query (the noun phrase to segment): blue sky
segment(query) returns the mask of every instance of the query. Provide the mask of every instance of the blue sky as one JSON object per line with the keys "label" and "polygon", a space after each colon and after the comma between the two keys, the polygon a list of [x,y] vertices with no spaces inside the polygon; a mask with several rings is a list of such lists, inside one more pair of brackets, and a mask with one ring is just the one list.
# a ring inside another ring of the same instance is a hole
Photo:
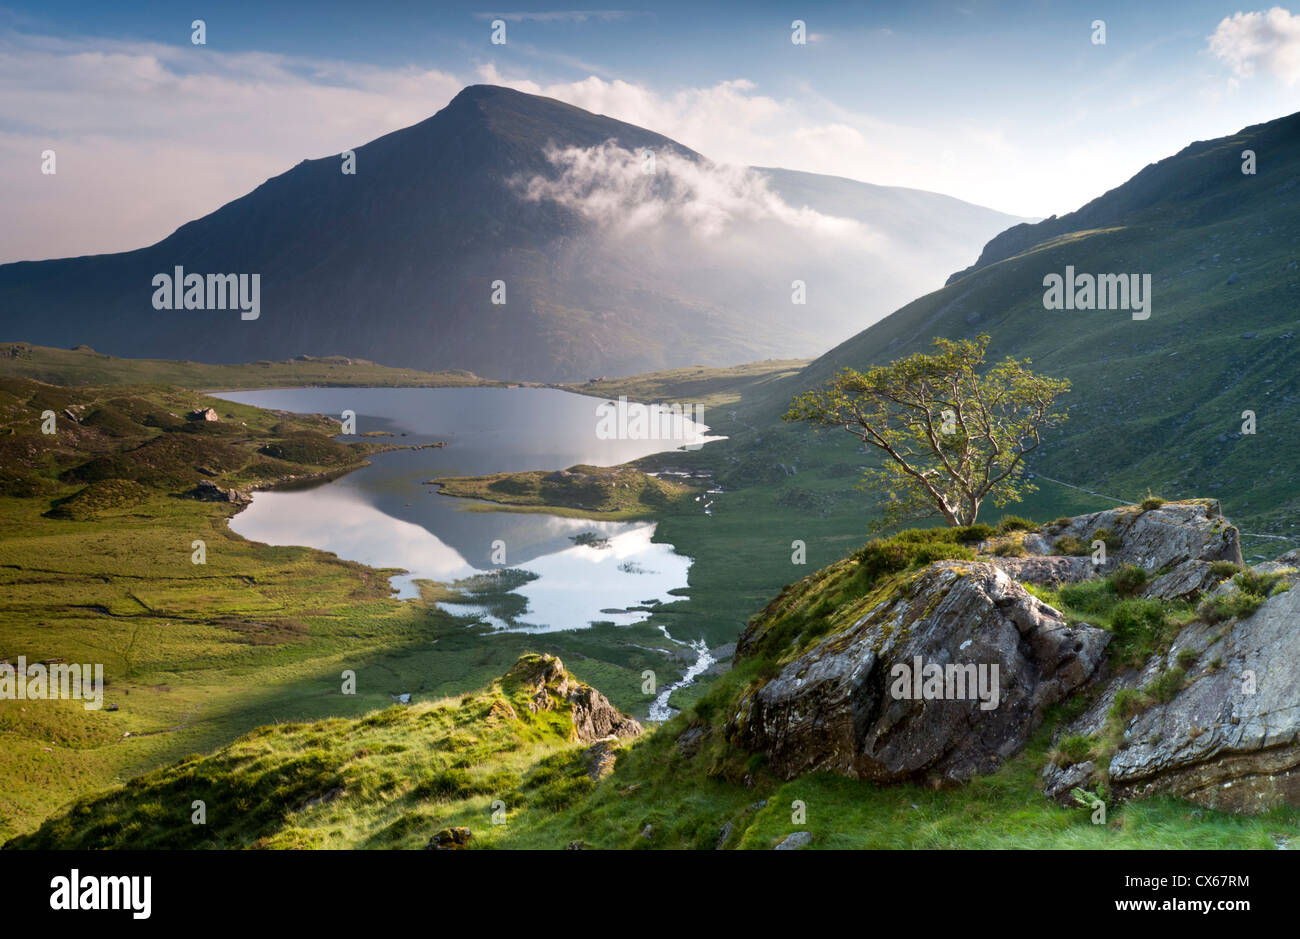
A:
{"label": "blue sky", "polygon": [[[1188,0],[1165,3],[758,3],[729,5],[659,2],[652,5],[392,2],[41,2],[0,5],[0,193],[12,217],[0,239],[0,261],[126,249],[150,243],[306,157],[320,157],[429,116],[465,84],[488,81],[550,95],[661,131],[721,162],[782,166],[945,192],[1017,215],[1040,216],[1069,211],[1188,143],[1300,110],[1300,18],[1281,8]],[[47,147],[58,153],[58,174],[32,178]],[[804,19],[811,41],[800,47],[789,42],[792,19]],[[190,21],[206,21],[207,45],[190,43]],[[489,42],[494,17],[507,21],[506,45]],[[1106,44],[1091,41],[1097,19],[1106,21]]]}

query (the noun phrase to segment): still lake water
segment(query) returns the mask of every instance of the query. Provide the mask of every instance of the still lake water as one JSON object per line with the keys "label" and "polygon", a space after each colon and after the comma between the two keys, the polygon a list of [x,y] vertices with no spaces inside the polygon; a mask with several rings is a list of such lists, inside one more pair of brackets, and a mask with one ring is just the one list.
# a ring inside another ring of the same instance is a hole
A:
{"label": "still lake water", "polygon": [[[376,454],[369,466],[310,488],[255,493],[253,503],[231,519],[230,528],[247,539],[277,545],[306,545],[375,567],[402,568],[410,573],[392,578],[399,598],[418,596],[417,577],[447,582],[504,567],[526,570],[539,576],[514,591],[526,600],[527,609],[507,622],[485,614],[482,618],[501,628],[535,633],[583,628],[598,620],[625,626],[648,618],[644,611],[615,612],[650,601],[673,601],[669,590],[686,587],[690,560],[666,544],[652,544],[655,523],[594,521],[539,514],[463,511],[466,501],[437,494],[437,487],[422,484],[433,477],[566,468],[576,464],[612,465],[708,439],[705,426],[686,421],[684,440],[602,440],[597,437],[599,399],[551,389],[453,388],[309,388],[218,393],[216,397],[270,409],[341,416],[344,410],[355,411],[357,432],[389,431],[394,437],[339,437],[411,445],[446,440],[447,447]],[[589,532],[608,542],[600,547],[575,544],[573,538]],[[492,563],[495,542],[504,543],[505,565]]]}

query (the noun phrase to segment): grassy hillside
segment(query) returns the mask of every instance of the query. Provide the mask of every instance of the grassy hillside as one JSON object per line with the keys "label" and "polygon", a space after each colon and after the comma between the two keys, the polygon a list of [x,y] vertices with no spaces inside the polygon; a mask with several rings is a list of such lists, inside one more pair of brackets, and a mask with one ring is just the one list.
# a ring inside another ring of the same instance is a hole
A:
{"label": "grassy hillside", "polygon": [[[329,437],[338,426],[321,418],[291,418],[161,385],[60,388],[15,377],[0,379],[0,659],[103,663],[107,682],[104,710],[86,711],[78,701],[0,701],[0,838],[28,831],[64,802],[196,752],[213,749],[262,724],[359,715],[389,703],[393,694],[412,693],[417,700],[473,690],[506,670],[522,652],[533,649],[562,655],[576,674],[602,687],[622,708],[644,707],[640,673],[665,661],[650,642],[634,646],[613,635],[491,636],[425,601],[392,601],[386,574],[309,548],[267,546],[239,538],[226,526],[237,505],[182,497],[200,478],[243,489],[290,476],[343,472],[384,444],[340,445]],[[202,405],[218,410],[218,422],[186,422],[184,414]],[[356,671],[357,694],[342,695],[341,671]],[[40,434],[41,413],[56,411],[57,434]],[[194,540],[205,542],[206,564],[192,564]]]}
{"label": "grassy hillside", "polygon": [[[1256,816],[1230,816],[1162,798],[1111,806],[1106,825],[1093,825],[1088,810],[1064,808],[1046,799],[1038,787],[1053,728],[1085,705],[1081,697],[1055,709],[1027,748],[992,775],[944,791],[919,785],[882,786],[819,773],[784,782],[769,773],[761,756],[744,752],[725,739],[723,728],[741,694],[829,626],[851,622],[856,611],[882,591],[896,589],[935,556],[969,556],[954,532],[903,535],[890,543],[904,549],[888,569],[870,565],[870,553],[847,558],[798,582],[755,617],[751,653],[689,710],[628,745],[611,775],[595,782],[586,746],[576,743],[563,712],[528,712],[533,685],[517,681],[518,669],[479,692],[449,700],[375,711],[362,718],[264,727],[208,757],[194,756],[70,807],[13,847],[106,847],[142,843],[162,847],[422,847],[435,831],[453,824],[473,829],[473,848],[771,848],[794,831],[810,831],[812,848],[1274,848],[1300,828],[1300,809],[1278,810]],[[196,797],[208,804],[208,826],[187,824]],[[806,819],[792,820],[798,803],[804,804]]]}
{"label": "grassy hillside", "polygon": [[[1300,436],[1300,215],[1300,114],[1185,149],[1072,215],[1018,228],[991,243],[981,264],[825,354],[796,376],[773,381],[747,396],[723,431],[733,438],[709,458],[725,467],[724,481],[735,487],[769,484],[810,489],[851,487],[865,456],[854,452],[847,434],[782,425],[780,418],[795,393],[825,382],[841,366],[865,369],[929,348],[933,338],[991,335],[990,358],[1029,357],[1033,370],[1072,381],[1073,391],[1063,399],[1071,419],[1049,437],[1029,468],[1039,474],[1040,499],[1093,498],[1051,480],[1115,498],[1096,506],[1139,500],[1150,490],[1168,497],[1212,495],[1243,529],[1246,554],[1268,558],[1300,542]],[[1057,311],[1043,309],[1043,277],[1072,265],[1080,273],[1151,273],[1153,284],[1152,312],[1148,320],[1134,320],[1128,311]],[[1270,155],[1255,175],[1242,175],[1240,152],[1251,148]],[[1244,410],[1256,413],[1257,433],[1242,434]]]}
{"label": "grassy hillside", "polygon": [[685,483],[654,477],[629,467],[604,467],[577,465],[562,471],[538,471],[494,474],[472,477],[439,477],[428,482],[438,485],[441,495],[482,500],[516,510],[539,511],[592,518],[618,520],[645,518],[668,512],[692,500],[700,490]]}
{"label": "grassy hillside", "polygon": [[[537,677],[544,658],[526,654],[510,671],[487,687],[458,697],[384,708],[359,719],[335,718],[307,723],[282,723],[261,727],[211,755],[191,755],[104,794],[81,798],[33,833],[9,843],[8,847],[105,849],[282,848],[423,848],[434,833],[448,826],[473,826],[476,846],[491,845],[504,828],[487,823],[495,811],[503,822],[522,812],[550,812],[572,803],[595,786],[573,723],[573,706],[558,693],[555,679],[546,684],[546,702],[539,708]],[[205,803],[206,823],[192,823],[194,799]]]}
{"label": "grassy hillside", "polygon": [[122,358],[96,352],[85,345],[65,350],[18,342],[0,343],[0,375],[22,377],[56,385],[163,384],[206,390],[228,390],[312,386],[388,387],[431,387],[504,386],[505,382],[490,381],[463,370],[432,372],[382,366],[365,360],[340,356],[317,358],[306,356],[280,362],[260,361],[239,365],[226,365],[154,359]]}
{"label": "grassy hillside", "polygon": [[768,360],[729,367],[713,367],[697,366],[615,378],[603,377],[584,382],[556,385],[563,390],[609,399],[625,396],[631,400],[649,403],[695,405],[702,406],[708,411],[737,403],[742,396],[780,378],[792,376],[808,364],[808,360],[792,359],[788,360]]}

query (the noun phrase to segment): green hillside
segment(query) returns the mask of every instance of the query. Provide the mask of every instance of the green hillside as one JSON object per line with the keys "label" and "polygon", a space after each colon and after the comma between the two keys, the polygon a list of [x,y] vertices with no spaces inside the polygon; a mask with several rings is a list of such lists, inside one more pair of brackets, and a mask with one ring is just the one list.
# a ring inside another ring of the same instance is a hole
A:
{"label": "green hillside", "polygon": [[[934,337],[992,336],[989,359],[1029,357],[1036,372],[1071,380],[1073,391],[1063,399],[1071,418],[1043,444],[1029,469],[1045,477],[1130,502],[1152,490],[1169,497],[1200,495],[1217,497],[1245,532],[1300,541],[1300,440],[1295,433],[1300,417],[1300,115],[1294,115],[1217,140],[1193,144],[1073,214],[1015,228],[989,243],[980,264],[820,357],[798,375],[771,383],[742,402],[726,457],[735,486],[785,477],[850,485],[859,456],[831,430],[816,436],[778,421],[794,393],[822,384],[841,366],[865,369],[928,348]],[[1150,319],[1136,320],[1126,311],[1045,310],[1043,276],[1063,273],[1068,264],[1080,273],[1150,273],[1153,297]],[[1285,542],[1246,537],[1247,553],[1273,555]],[[1245,148],[1259,154],[1257,176],[1240,172]],[[1243,411],[1256,414],[1257,433],[1242,434]],[[1044,498],[1062,490],[1040,477]]]}

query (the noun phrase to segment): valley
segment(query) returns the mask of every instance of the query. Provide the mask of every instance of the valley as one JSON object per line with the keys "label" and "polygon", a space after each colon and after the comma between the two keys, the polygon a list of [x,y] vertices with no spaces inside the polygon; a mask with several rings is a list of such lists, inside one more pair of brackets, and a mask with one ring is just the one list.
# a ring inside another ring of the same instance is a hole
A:
{"label": "valley", "polygon": [[[904,244],[950,213],[926,258],[865,251],[850,224],[831,256],[781,214],[759,218],[720,262],[679,229],[636,254],[565,185],[575,149],[621,160],[611,140],[653,148],[676,173],[666,188],[715,170],[705,157],[646,129],[515,90],[471,85],[433,118],[360,147],[361,164],[387,168],[362,196],[325,158],[304,163],[140,252],[0,266],[0,306],[8,330],[56,293],[57,329],[31,325],[0,347],[0,659],[104,662],[106,709],[0,699],[0,837],[14,847],[681,848],[1281,848],[1300,839],[1294,628],[1300,522],[1300,358],[1294,341],[1300,284],[1300,114],[1185,147],[1072,213],[1030,223],[935,195],[771,169],[744,169],[745,188],[860,224],[870,216]],[[842,429],[791,421],[790,402],[838,374],[898,362],[947,340],[987,338],[990,367],[1010,356],[1059,381],[1064,415],[1026,465],[1024,499],[948,526],[885,524],[896,493],[861,483],[881,457]],[[267,268],[255,334],[200,335],[190,322],[139,320],[133,285],[162,259],[230,270],[250,255]],[[885,693],[883,669],[974,646],[1004,669],[1007,708]],[[689,419],[671,440],[601,415],[612,401]],[[392,229],[356,257],[327,231],[378,213]],[[174,824],[181,794],[198,788],[227,813],[205,829]],[[372,300],[341,272],[358,267],[387,288],[383,328],[359,329]],[[984,252],[940,286],[933,266],[986,227]],[[820,277],[836,301],[790,315],[795,275]],[[522,304],[496,311],[481,286],[501,281]],[[439,186],[411,189],[401,168],[415,159]],[[862,309],[844,285],[883,280]],[[1242,147],[1274,156],[1243,174]],[[464,228],[423,224],[435,205]],[[793,236],[802,268],[776,262]],[[307,288],[294,278],[306,266],[324,273]],[[272,358],[233,364],[248,347]]]}

